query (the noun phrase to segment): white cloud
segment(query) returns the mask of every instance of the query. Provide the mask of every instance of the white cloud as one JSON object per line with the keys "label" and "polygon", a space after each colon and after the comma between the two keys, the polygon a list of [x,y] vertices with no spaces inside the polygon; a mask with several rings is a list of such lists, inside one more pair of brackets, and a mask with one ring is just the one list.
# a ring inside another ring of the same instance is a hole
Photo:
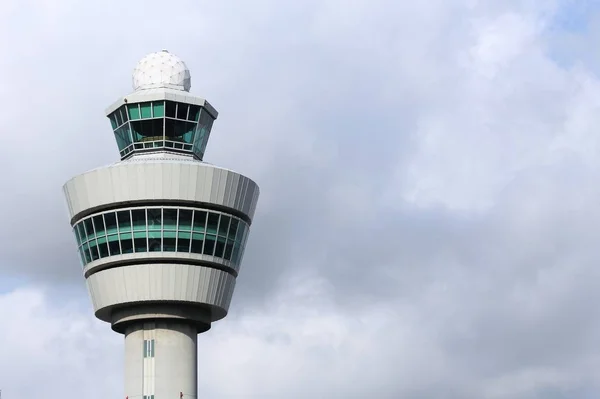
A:
{"label": "white cloud", "polygon": [[598,255],[596,240],[600,201],[597,127],[600,90],[594,58],[580,51],[565,53],[565,41],[571,49],[590,48],[598,34],[591,30],[565,37],[555,21],[568,2],[550,1],[310,1],[294,4],[265,0],[230,4],[184,1],[169,11],[177,24],[165,19],[164,4],[156,1],[115,3],[32,1],[26,7],[5,1],[0,16],[3,49],[0,121],[5,145],[0,150],[4,189],[0,204],[7,212],[1,231],[0,271],[16,288],[0,297],[1,342],[0,387],[7,396],[107,397],[121,394],[121,339],[79,305],[90,300],[55,288],[83,283],[59,189],[69,176],[115,160],[117,153],[102,110],[130,88],[130,70],[143,54],[165,47],[181,56],[192,69],[192,91],[209,99],[220,111],[206,160],[247,173],[261,184],[262,196],[230,316],[200,338],[200,384],[207,397],[372,397],[482,397],[486,398],[597,397],[598,337],[600,330],[595,314]]}

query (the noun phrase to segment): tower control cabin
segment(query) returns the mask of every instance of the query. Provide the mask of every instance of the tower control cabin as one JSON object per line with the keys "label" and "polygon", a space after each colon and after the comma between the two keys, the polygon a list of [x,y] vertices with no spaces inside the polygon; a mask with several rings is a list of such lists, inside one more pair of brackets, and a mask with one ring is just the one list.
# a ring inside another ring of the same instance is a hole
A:
{"label": "tower control cabin", "polygon": [[190,94],[190,73],[183,61],[166,51],[149,54],[139,62],[133,73],[134,92],[120,99],[106,110],[122,158],[119,162],[78,175],[65,183],[64,190],[80,258],[96,317],[111,324],[112,329],[125,336],[125,396],[131,399],[160,399],[197,398],[197,334],[209,330],[212,322],[222,319],[227,315],[259,195],[258,184],[241,174],[203,162],[203,157],[217,111],[205,100]]}

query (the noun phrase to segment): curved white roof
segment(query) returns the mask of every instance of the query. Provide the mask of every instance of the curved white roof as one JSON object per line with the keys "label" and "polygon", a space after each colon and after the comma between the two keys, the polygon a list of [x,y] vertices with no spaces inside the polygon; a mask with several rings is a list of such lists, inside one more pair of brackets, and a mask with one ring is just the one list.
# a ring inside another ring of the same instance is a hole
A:
{"label": "curved white roof", "polygon": [[167,88],[176,89],[188,92],[191,87],[191,77],[190,72],[186,65],[180,58],[166,50],[149,54],[139,61],[133,72],[133,87],[136,91],[140,90],[158,88]]}

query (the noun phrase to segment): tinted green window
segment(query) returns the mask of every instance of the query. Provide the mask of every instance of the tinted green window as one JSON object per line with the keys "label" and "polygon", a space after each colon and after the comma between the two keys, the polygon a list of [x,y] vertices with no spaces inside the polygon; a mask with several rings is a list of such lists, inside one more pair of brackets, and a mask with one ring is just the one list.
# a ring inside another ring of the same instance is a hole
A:
{"label": "tinted green window", "polygon": [[105,233],[105,229],[104,225],[103,216],[101,215],[97,215],[92,218],[94,226],[96,233],[98,236],[106,234]]}
{"label": "tinted green window", "polygon": [[76,229],[77,228],[81,241],[82,242],[88,241],[87,240],[87,238],[84,226],[82,222],[81,222],[76,225]]}
{"label": "tinted green window", "polygon": [[216,241],[215,250],[214,256],[222,258],[224,255],[226,241],[225,237],[218,236]]}
{"label": "tinted green window", "polygon": [[187,232],[183,232],[179,231],[178,233],[177,244],[177,251],[182,252],[190,252],[191,233]]}
{"label": "tinted green window", "polygon": [[106,227],[106,230],[107,234],[113,234],[117,232],[117,223],[116,214],[112,212],[104,214],[104,219]]}
{"label": "tinted green window", "polygon": [[121,112],[119,108],[116,112],[115,110],[115,115],[117,123],[117,126],[121,126],[124,122],[121,113]]}
{"label": "tinted green window", "polygon": [[142,143],[146,144],[155,141],[163,141],[163,129],[164,119],[150,119],[146,120],[135,121],[131,122],[131,126],[133,138],[134,143]]}
{"label": "tinted green window", "polygon": [[73,232],[75,236],[78,248],[81,245],[82,241],[79,235],[79,233],[77,227],[74,227],[73,230]]}
{"label": "tinted green window", "polygon": [[176,117],[176,103],[170,101],[166,101],[166,113],[165,113],[167,117],[174,118]]}
{"label": "tinted green window", "polygon": [[200,112],[200,106],[194,105],[190,105],[189,109],[188,120],[197,122],[199,118]]}
{"label": "tinted green window", "polygon": [[78,250],[78,252],[80,256],[81,261],[83,266],[85,266],[87,262],[86,259],[85,255],[83,251],[83,247],[80,247]]}
{"label": "tinted green window", "polygon": [[203,253],[207,255],[213,255],[215,247],[216,235],[206,234],[205,241],[205,243]]}
{"label": "tinted green window", "polygon": [[178,230],[182,230],[187,231],[191,230],[192,220],[192,210],[180,209],[179,212],[179,223]]}
{"label": "tinted green window", "polygon": [[228,238],[231,240],[235,240],[236,234],[238,229],[239,221],[238,219],[232,218],[231,217],[231,222],[229,228],[228,234]]}
{"label": "tinted green window", "polygon": [[212,212],[208,214],[207,225],[207,233],[211,233],[216,234],[217,232],[219,220],[219,214],[213,213]]}
{"label": "tinted green window", "polygon": [[160,230],[156,231],[150,231],[148,234],[148,239],[149,251],[154,252],[158,252],[162,250],[161,241],[161,234]]}
{"label": "tinted green window", "polygon": [[205,230],[207,213],[203,211],[195,211],[194,214],[193,227],[193,231],[196,232],[204,232]]}
{"label": "tinted green window", "polygon": [[162,101],[158,102],[153,102],[153,112],[154,118],[157,118],[164,117],[164,102]]}
{"label": "tinted green window", "polygon": [[118,124],[115,113],[113,111],[113,113],[109,115],[109,117],[113,130],[117,128],[118,126]]}
{"label": "tinted green window", "polygon": [[89,242],[90,247],[90,251],[92,259],[92,261],[99,259],[99,254],[96,240],[94,239]]}
{"label": "tinted green window", "polygon": [[119,150],[122,150],[131,144],[132,142],[129,124],[127,124],[115,130],[115,136],[118,146]]}
{"label": "tinted green window", "polygon": [[203,245],[204,239],[204,234],[197,233],[193,233],[192,235],[191,252],[193,253],[202,254]]}
{"label": "tinted green window", "polygon": [[147,103],[142,103],[140,104],[141,116],[144,119],[148,118],[152,118],[152,107],[150,102],[145,102]]}
{"label": "tinted green window", "polygon": [[165,251],[172,252],[176,251],[176,234],[178,234],[174,231],[164,231],[163,234],[163,250]]}
{"label": "tinted green window", "polygon": [[84,226],[86,231],[86,235],[88,239],[95,237],[92,220],[89,218],[84,221]]}
{"label": "tinted green window", "polygon": [[243,243],[244,236],[246,231],[247,227],[245,223],[241,223],[238,229],[238,233],[236,237],[236,241]]}
{"label": "tinted green window", "polygon": [[200,117],[194,138],[193,147],[193,152],[198,158],[202,159],[210,133],[214,119],[205,109],[202,109],[200,113]]}
{"label": "tinted green window", "polygon": [[167,230],[176,230],[177,228],[177,209],[175,209],[167,208],[163,210],[164,224],[164,229]]}
{"label": "tinted green window", "polygon": [[154,209],[149,209],[147,210],[148,214],[148,229],[151,230],[160,230],[162,226],[162,209],[158,208],[152,208]]}
{"label": "tinted green window", "polygon": [[236,241],[233,247],[232,259],[232,262],[237,263],[239,262],[239,257],[240,253],[241,245],[240,243]]}
{"label": "tinted green window", "polygon": [[111,256],[118,255],[120,254],[119,238],[117,234],[112,234],[114,235],[109,235],[108,234],[107,239],[109,250]]}
{"label": "tinted green window", "polygon": [[231,218],[229,216],[221,215],[219,226],[219,235],[226,237],[228,233],[230,221]]}
{"label": "tinted green window", "polygon": [[230,239],[228,239],[226,245],[224,255],[224,259],[229,260],[231,260],[234,243],[235,242]]}
{"label": "tinted green window", "polygon": [[119,230],[121,232],[127,231],[131,231],[131,222],[130,211],[118,211],[117,215]]}
{"label": "tinted green window", "polygon": [[214,212],[173,208],[156,208],[151,208],[112,212],[92,216],[78,223],[73,229],[78,245],[80,256],[84,265],[92,261],[105,257],[136,252],[158,251],[192,253],[210,255],[237,263],[242,258],[248,234],[248,226],[237,218]]}
{"label": "tinted green window", "polygon": [[147,252],[148,250],[148,244],[145,232],[134,232],[134,236],[133,240],[134,244],[134,249],[136,253],[139,252]]}
{"label": "tinted green window", "polygon": [[180,103],[178,103],[177,106],[177,118],[180,119],[184,120],[187,119],[188,109],[188,104]]}
{"label": "tinted green window", "polygon": [[[184,121],[175,120],[171,119],[166,119],[165,124],[165,140],[167,140],[189,144],[193,143],[193,139],[196,126],[196,123]],[[177,148],[183,148],[181,146]]]}
{"label": "tinted green window", "polygon": [[133,229],[135,231],[143,230],[146,230],[146,210],[144,209],[135,209],[131,211],[132,215],[132,219]]}
{"label": "tinted green window", "polygon": [[103,237],[99,237],[97,240],[99,253],[100,258],[103,258],[109,256],[108,246],[106,237],[104,235]]}
{"label": "tinted green window", "polygon": [[129,119],[131,120],[135,120],[140,119],[140,112],[138,104],[128,104],[127,107],[129,115]]}
{"label": "tinted green window", "polygon": [[91,257],[89,243],[88,245],[87,243],[83,245],[83,250],[86,261],[86,263],[92,262],[91,261]]}
{"label": "tinted green window", "polygon": [[124,254],[133,253],[133,246],[132,233],[121,233],[120,235],[121,243],[120,241],[122,253]]}

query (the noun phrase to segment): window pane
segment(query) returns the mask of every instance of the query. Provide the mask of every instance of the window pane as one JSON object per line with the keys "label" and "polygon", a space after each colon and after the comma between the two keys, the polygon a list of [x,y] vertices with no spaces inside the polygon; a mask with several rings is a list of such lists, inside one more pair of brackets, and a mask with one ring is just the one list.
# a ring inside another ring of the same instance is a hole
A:
{"label": "window pane", "polygon": [[79,247],[78,250],[78,252],[80,256],[81,261],[83,266],[85,266],[87,262],[85,256],[83,247]]}
{"label": "window pane", "polygon": [[113,111],[113,113],[109,115],[109,117],[111,124],[113,130],[117,128],[118,126],[118,122],[115,114]]}
{"label": "window pane", "polygon": [[151,230],[160,230],[162,226],[162,209],[160,208],[151,208],[147,210],[148,212],[148,229]]}
{"label": "window pane", "polygon": [[207,233],[211,233],[216,234],[217,232],[218,225],[219,221],[219,214],[213,213],[212,212],[208,214],[207,231]]}
{"label": "window pane", "polygon": [[127,107],[129,115],[129,119],[131,120],[135,120],[140,119],[140,111],[138,105],[139,104],[128,104]]}
{"label": "window pane", "polygon": [[121,113],[123,120],[123,122],[127,122],[128,121],[128,117],[127,113],[126,108],[125,106],[122,106],[119,110]]}
{"label": "window pane", "polygon": [[164,117],[164,102],[162,101],[158,102],[153,102],[153,114],[154,118]]}
{"label": "window pane", "polygon": [[89,244],[90,244],[90,250],[92,258],[92,261],[99,259],[99,254],[96,240],[91,240]]}
{"label": "window pane", "polygon": [[183,120],[187,119],[188,108],[188,104],[180,103],[178,103],[177,108],[177,118],[179,119],[183,119]]}
{"label": "window pane", "polygon": [[141,115],[141,117],[145,119],[146,118],[151,118],[152,116],[152,111],[151,104],[150,102],[140,103]]}
{"label": "window pane", "polygon": [[159,252],[162,250],[161,243],[161,234],[160,230],[158,231],[151,231],[148,233],[149,243],[149,250],[152,252]]}
{"label": "window pane", "polygon": [[238,233],[236,236],[236,241],[241,242],[243,241],[243,237],[245,233],[246,228],[246,224],[241,222],[238,228]]}
{"label": "window pane", "polygon": [[[196,127],[196,123],[192,122],[174,120],[170,119],[166,119],[165,124],[165,139],[171,141],[191,144],[193,141],[194,134]],[[182,144],[179,148],[183,148]]]}
{"label": "window pane", "polygon": [[104,219],[106,226],[106,230],[107,234],[113,234],[117,232],[117,225],[116,214],[112,212],[104,214]]}
{"label": "window pane", "polygon": [[177,228],[177,209],[170,208],[166,208],[163,210],[164,224],[164,229],[167,230],[176,230]]}
{"label": "window pane", "polygon": [[183,230],[187,231],[191,230],[192,218],[192,210],[180,209],[179,212],[179,223],[178,230]]}
{"label": "window pane", "polygon": [[166,101],[166,116],[169,117],[175,118],[176,116],[176,103],[170,101]]}
{"label": "window pane", "polygon": [[196,156],[200,159],[202,159],[214,120],[212,116],[204,109],[202,109],[200,114],[200,118],[198,124],[194,137],[194,146],[193,151]]}
{"label": "window pane", "polygon": [[100,257],[103,258],[109,256],[107,240],[105,236],[98,238],[97,243],[98,241],[98,246]]}
{"label": "window pane", "polygon": [[117,122],[117,126],[121,126],[124,122],[121,114],[120,109],[119,109],[115,111],[116,120]]}
{"label": "window pane", "polygon": [[177,251],[180,252],[189,252],[190,250],[190,245],[191,233],[187,232],[180,232],[182,231],[178,232],[177,247]]}
{"label": "window pane", "polygon": [[146,210],[144,209],[136,209],[131,211],[132,213],[133,230],[135,231],[146,230]]}
{"label": "window pane", "polygon": [[219,235],[226,237],[229,229],[230,218],[229,216],[221,215],[221,217],[219,227]]}
{"label": "window pane", "polygon": [[83,242],[87,241],[87,237],[83,223],[79,222],[76,226],[77,229],[81,240]]}
{"label": "window pane", "polygon": [[95,233],[94,233],[92,220],[89,218],[85,220],[84,221],[84,226],[86,231],[86,235],[88,238],[89,239],[95,237]]}
{"label": "window pane", "polygon": [[199,117],[200,111],[200,107],[197,105],[190,105],[189,109],[188,120],[197,122]]}
{"label": "window pane", "polygon": [[224,254],[226,239],[225,237],[218,236],[217,239],[216,243],[214,256],[222,258]]}
{"label": "window pane", "polygon": [[202,252],[204,238],[204,234],[193,233],[192,236],[191,252],[201,254]]}
{"label": "window pane", "polygon": [[207,255],[213,255],[214,251],[215,245],[216,236],[214,235],[207,234],[205,239],[205,243],[203,253]]}
{"label": "window pane", "polygon": [[88,245],[87,243],[83,245],[84,253],[84,255],[86,259],[86,263],[92,262],[91,261],[91,257],[89,243]]}
{"label": "window pane", "polygon": [[117,129],[116,129],[114,133],[117,144],[120,151],[125,149],[127,147],[132,143],[132,141],[130,133],[129,125],[125,125],[121,127]]}
{"label": "window pane", "polygon": [[240,248],[241,244],[240,243],[236,241],[233,248],[232,258],[231,261],[237,264],[239,261]]}
{"label": "window pane", "polygon": [[82,242],[78,231],[76,227],[74,227],[73,230],[73,232],[75,236],[78,248],[80,246]]}
{"label": "window pane", "polygon": [[163,232],[163,250],[165,251],[172,252],[176,251],[176,232],[174,231],[167,231]]}
{"label": "window pane", "polygon": [[114,235],[108,235],[107,239],[110,255],[111,256],[118,255],[120,254],[119,239],[118,235],[116,234],[112,234]]}
{"label": "window pane", "polygon": [[228,238],[231,240],[235,240],[235,238],[238,228],[239,220],[234,218],[231,218],[231,221],[228,233]]}
{"label": "window pane", "polygon": [[163,140],[163,127],[164,119],[150,119],[146,120],[135,121],[131,122],[131,126],[133,138],[133,141],[137,143],[144,143],[144,144]]}
{"label": "window pane", "polygon": [[103,235],[105,234],[105,230],[104,223],[102,215],[97,215],[97,216],[92,217],[94,226],[96,233],[98,236]]}
{"label": "window pane", "polygon": [[224,259],[229,260],[231,260],[234,243],[235,242],[230,239],[228,239],[226,245],[224,255]]}
{"label": "window pane", "polygon": [[194,211],[193,230],[195,232],[204,232],[205,230],[207,213],[203,211]]}
{"label": "window pane", "polygon": [[117,214],[119,230],[120,232],[127,231],[131,231],[131,222],[130,211],[119,211]]}
{"label": "window pane", "polygon": [[147,252],[148,250],[148,245],[146,236],[145,232],[136,232],[138,233],[134,233],[134,249],[136,253],[141,252]]}
{"label": "window pane", "polygon": [[120,234],[121,244],[122,253],[125,254],[132,253],[133,251],[133,247],[132,234],[130,233],[122,233],[124,234]]}

